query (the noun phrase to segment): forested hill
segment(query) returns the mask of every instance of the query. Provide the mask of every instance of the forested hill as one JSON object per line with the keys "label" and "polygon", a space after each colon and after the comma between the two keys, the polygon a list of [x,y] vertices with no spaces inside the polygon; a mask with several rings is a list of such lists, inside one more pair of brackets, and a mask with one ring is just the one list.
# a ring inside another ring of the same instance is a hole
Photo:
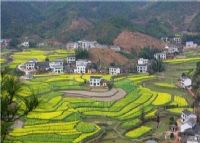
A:
{"label": "forested hill", "polygon": [[2,32],[2,38],[25,37],[23,36],[42,38],[54,38],[64,42],[77,40],[81,39],[98,40],[99,43],[111,44],[118,34],[124,30],[144,32],[155,37],[160,37],[164,35],[169,35],[174,32],[187,30],[191,31],[200,32],[200,2],[1,2]]}

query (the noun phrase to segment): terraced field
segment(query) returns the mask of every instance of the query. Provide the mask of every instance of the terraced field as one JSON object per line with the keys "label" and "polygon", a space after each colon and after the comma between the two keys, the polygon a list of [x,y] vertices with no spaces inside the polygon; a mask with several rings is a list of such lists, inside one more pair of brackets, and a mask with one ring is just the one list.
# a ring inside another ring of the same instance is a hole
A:
{"label": "terraced field", "polygon": [[[139,75],[131,76],[118,80],[116,80],[114,84],[116,88],[120,88],[127,92],[127,95],[119,101],[99,101],[88,98],[66,97],[59,91],[70,89],[85,90],[89,87],[83,85],[83,78],[88,79],[89,75],[82,76],[82,79],[80,75],[61,75],[56,75],[52,76],[44,75],[35,76],[32,80],[25,82],[25,86],[21,96],[30,96],[30,91],[34,91],[39,96],[39,106],[33,111],[28,114],[24,120],[24,127],[14,129],[9,135],[6,140],[6,142],[16,141],[20,143],[33,142],[44,142],[46,139],[49,142],[59,142],[76,143],[81,141],[90,139],[92,136],[96,136],[102,132],[101,126],[82,121],[86,117],[104,117],[121,121],[120,128],[129,129],[141,123],[140,117],[143,110],[145,114],[145,118],[153,117],[157,111],[158,106],[162,107],[167,104],[176,103],[181,106],[187,104],[185,100],[177,96],[173,102],[172,95],[165,93],[157,92],[141,86],[139,83],[147,79],[147,75]],[[136,135],[132,135],[133,133],[128,133],[123,137],[136,138]],[[110,76],[104,75],[106,79]],[[153,78],[151,75],[148,79]],[[22,111],[24,106],[21,106]],[[44,137],[49,136],[49,139]],[[138,137],[143,135],[139,134]],[[149,133],[152,130],[148,130]]]}
{"label": "terraced field", "polygon": [[[8,143],[14,142],[19,143],[42,143],[46,142],[51,143],[78,143],[96,139],[100,142],[105,143],[117,142],[118,143],[142,142],[143,136],[150,134],[155,137],[163,137],[162,133],[166,128],[167,121],[160,125],[161,126],[158,130],[153,126],[155,124],[154,119],[156,114],[159,112],[164,115],[177,115],[184,109],[192,109],[188,108],[190,99],[184,94],[183,90],[178,89],[174,84],[182,71],[188,71],[194,66],[194,62],[189,63],[187,62],[182,66],[176,66],[181,63],[169,64],[169,69],[164,73],[154,75],[154,76],[146,74],[136,74],[123,77],[115,78],[114,83],[114,88],[119,88],[124,90],[128,94],[118,101],[99,101],[91,98],[71,97],[66,96],[60,91],[69,90],[89,90],[89,87],[84,84],[84,80],[89,80],[90,75],[79,75],[71,74],[51,75],[47,74],[35,75],[33,79],[24,82],[25,84],[21,93],[21,96],[29,96],[33,91],[39,98],[39,106],[31,112],[25,117],[21,119],[24,123],[23,128],[16,128],[12,130],[6,138],[5,142]],[[11,66],[15,65],[26,60],[33,55],[27,56],[19,58],[21,54],[16,54],[12,56],[17,60],[13,62]],[[40,55],[38,59],[43,60],[47,55],[41,51],[34,51],[36,55]],[[163,110],[166,105],[172,105],[174,108]],[[102,75],[105,79],[110,80],[112,76],[108,75]],[[25,106],[22,102],[19,112],[23,110]],[[57,57],[49,55],[47,56],[52,58]],[[147,122],[144,124],[142,117]],[[147,123],[152,123],[153,125]]]}
{"label": "terraced field", "polygon": [[10,68],[16,68],[17,66],[18,65],[24,63],[29,60],[32,59],[37,59],[39,61],[44,61],[46,57],[47,58],[50,58],[48,59],[53,60],[59,58],[66,58],[67,55],[70,54],[74,53],[74,51],[64,50],[55,50],[47,51],[31,49],[26,50],[21,52],[16,52],[10,57],[14,60],[9,64]]}

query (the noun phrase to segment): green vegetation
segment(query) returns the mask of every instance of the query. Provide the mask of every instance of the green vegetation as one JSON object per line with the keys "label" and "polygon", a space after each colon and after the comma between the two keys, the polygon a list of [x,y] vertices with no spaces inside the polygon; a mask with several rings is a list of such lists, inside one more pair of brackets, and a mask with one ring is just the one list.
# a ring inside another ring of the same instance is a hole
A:
{"label": "green vegetation", "polygon": [[[161,134],[168,129],[168,122],[160,116],[159,128],[156,128],[158,122],[153,120],[157,120],[159,114],[166,115],[180,115],[181,111],[185,109],[191,110],[190,106],[192,100],[190,95],[175,86],[176,81],[183,71],[186,73],[196,66],[196,62],[186,62],[174,64],[166,63],[166,71],[154,75],[142,74],[132,74],[124,76],[112,78],[112,76],[96,74],[108,80],[113,79],[113,87],[123,89],[127,94],[125,97],[117,101],[99,101],[94,99],[69,97],[62,92],[65,90],[88,90],[87,86],[83,85],[84,81],[88,81],[91,75],[89,74],[80,75],[76,74],[66,74],[52,75],[48,73],[46,74],[34,75],[32,79],[24,81],[18,96],[27,99],[27,103],[17,99],[21,106],[16,114],[24,113],[29,105],[38,105],[30,108],[31,110],[23,118],[24,126],[21,128],[16,128],[7,135],[4,142],[46,142],[48,137],[48,142],[56,142],[60,143],[64,142],[75,143],[86,141],[92,138],[96,138],[100,134],[104,132],[108,132],[102,140],[102,141],[107,138],[116,133],[113,130],[117,131],[117,140],[119,135],[127,137],[126,140],[143,139],[143,136],[151,132],[153,137],[163,138]],[[57,53],[69,53],[62,50],[57,51]],[[125,139],[121,139],[116,142],[124,142]],[[4,124],[2,129],[6,129],[6,124]],[[37,96],[38,100],[37,101],[33,95]],[[32,101],[37,104],[31,104]]]}
{"label": "green vegetation", "polygon": [[89,54],[88,50],[80,49],[76,49],[75,51],[76,59],[85,59],[89,58]]}
{"label": "green vegetation", "polygon": [[143,135],[151,131],[151,128],[150,127],[142,126],[138,128],[137,128],[126,133],[126,136],[130,138],[138,138]]}
{"label": "green vegetation", "polygon": [[154,59],[154,54],[158,52],[160,52],[160,50],[155,48],[149,47],[145,47],[141,49],[139,55],[140,58],[149,59]]}
{"label": "green vegetation", "polygon": [[18,66],[16,65],[22,64],[28,61],[29,60],[33,59],[37,59],[39,61],[45,61],[46,57],[47,58],[51,61],[59,58],[66,58],[67,55],[70,54],[74,53],[74,51],[64,50],[57,50],[49,51],[39,50],[30,49],[20,52],[16,52],[11,56],[13,59],[13,60],[9,65],[10,68],[15,68]]}

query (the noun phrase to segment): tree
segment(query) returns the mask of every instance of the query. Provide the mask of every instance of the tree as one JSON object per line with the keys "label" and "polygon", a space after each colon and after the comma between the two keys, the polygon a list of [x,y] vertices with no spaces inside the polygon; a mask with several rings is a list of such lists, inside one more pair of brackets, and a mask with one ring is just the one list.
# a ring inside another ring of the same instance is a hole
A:
{"label": "tree", "polygon": [[154,59],[151,61],[151,65],[149,67],[149,73],[152,73],[161,72],[165,70],[165,66],[163,62],[161,62],[163,61],[159,59],[157,60],[158,59]]}
{"label": "tree", "polygon": [[139,57],[147,59],[153,59],[154,58],[154,54],[160,52],[160,50],[156,48],[145,47],[141,49],[139,53]]}
{"label": "tree", "polygon": [[145,115],[144,108],[141,109],[140,119],[143,123],[145,119]]}
{"label": "tree", "polygon": [[9,47],[10,46],[12,48],[16,48],[19,43],[18,39],[14,38],[10,41]]}
{"label": "tree", "polygon": [[39,102],[37,97],[33,92],[32,95],[29,97],[24,98],[23,100],[26,106],[25,114],[26,114],[31,111],[35,108],[36,108]]}
{"label": "tree", "polygon": [[75,51],[76,59],[85,59],[89,58],[89,54],[88,50],[80,49],[76,49]]}
{"label": "tree", "polygon": [[37,46],[36,42],[32,41],[29,42],[29,47],[34,48]]}

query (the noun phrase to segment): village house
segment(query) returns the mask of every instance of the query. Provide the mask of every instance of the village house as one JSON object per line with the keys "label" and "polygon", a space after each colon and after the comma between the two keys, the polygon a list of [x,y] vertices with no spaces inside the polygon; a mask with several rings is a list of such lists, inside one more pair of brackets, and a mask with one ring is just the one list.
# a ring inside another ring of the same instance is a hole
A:
{"label": "village house", "polygon": [[184,49],[195,48],[197,48],[198,45],[192,41],[187,41],[185,46]]}
{"label": "village house", "polygon": [[76,59],[75,55],[74,54],[72,55],[68,55],[66,59],[67,63],[75,63]]}
{"label": "village house", "polygon": [[191,88],[192,82],[192,81],[189,77],[182,75],[180,79],[180,86],[183,88]]}
{"label": "village house", "polygon": [[92,62],[87,60],[81,59],[79,60],[77,60],[76,63],[76,68],[74,69],[74,73],[84,73],[82,74],[86,73],[87,69],[87,65]]}
{"label": "village house", "polygon": [[187,141],[187,143],[200,143],[200,135],[198,134],[193,135],[195,136],[188,136]]}
{"label": "village house", "polygon": [[161,41],[165,42],[165,43],[169,42],[169,38],[167,37],[161,37]]}
{"label": "village house", "polygon": [[92,87],[98,87],[103,86],[103,87],[107,86],[107,82],[100,76],[90,76],[89,85]]}
{"label": "village house", "polygon": [[176,44],[181,44],[182,40],[181,37],[174,37],[173,40],[175,43]]}
{"label": "village house", "polygon": [[87,50],[91,48],[95,48],[96,47],[98,43],[95,41],[89,41],[84,40],[76,42],[78,43],[78,48]]}
{"label": "village house", "polygon": [[200,139],[200,127],[197,123],[197,117],[194,113],[187,110],[183,110],[181,116],[180,122],[177,122],[179,130],[180,142],[183,143],[199,143]]}
{"label": "village house", "polygon": [[165,51],[163,52],[162,52],[154,54],[154,58],[157,59],[162,59],[162,60],[166,59],[167,56]]}
{"label": "village house", "polygon": [[102,77],[98,76],[90,76],[90,82],[89,80],[90,86],[101,86]]}
{"label": "village house", "polygon": [[148,64],[149,60],[148,59],[140,58],[138,60],[138,65],[141,65]]}
{"label": "village house", "polygon": [[69,49],[78,49],[78,43],[76,42],[70,42],[66,44],[66,48]]}
{"label": "village house", "polygon": [[30,60],[24,64],[26,70],[35,70],[35,68],[37,61],[36,59],[31,59],[33,60]]}
{"label": "village house", "polygon": [[174,54],[179,53],[179,50],[177,46],[175,45],[166,45],[165,48],[166,49],[168,54]]}
{"label": "village house", "polygon": [[118,67],[113,66],[109,67],[109,74],[112,75],[116,75],[120,74],[120,68]]}
{"label": "village house", "polygon": [[148,64],[149,60],[148,59],[140,58],[139,60],[138,58],[137,72],[142,73],[147,73],[148,69]]}
{"label": "village house", "polygon": [[115,50],[113,51],[120,52],[121,50],[122,49],[118,46],[110,46],[110,49]]}
{"label": "village house", "polygon": [[53,72],[58,74],[59,73],[63,73],[63,68],[64,70],[63,63],[63,59],[58,59],[52,62],[49,62],[49,66],[50,68]]}
{"label": "village house", "polygon": [[193,113],[187,110],[183,110],[185,111],[182,111],[181,118],[182,125],[180,127],[180,132],[184,132],[186,130],[190,128],[193,128],[196,124],[197,120],[197,116]]}
{"label": "village house", "polygon": [[148,65],[146,64],[142,65],[137,65],[137,72],[140,73],[147,73],[148,69]]}
{"label": "village house", "polygon": [[36,65],[36,69],[39,71],[44,72],[49,70],[50,69],[49,62],[47,61],[43,62],[37,62]]}
{"label": "village house", "polygon": [[22,46],[28,48],[29,46],[29,41],[25,41],[21,43],[20,46]]}
{"label": "village house", "polygon": [[0,44],[1,48],[5,47],[8,47],[11,40],[12,39],[1,39],[0,42],[1,46]]}

